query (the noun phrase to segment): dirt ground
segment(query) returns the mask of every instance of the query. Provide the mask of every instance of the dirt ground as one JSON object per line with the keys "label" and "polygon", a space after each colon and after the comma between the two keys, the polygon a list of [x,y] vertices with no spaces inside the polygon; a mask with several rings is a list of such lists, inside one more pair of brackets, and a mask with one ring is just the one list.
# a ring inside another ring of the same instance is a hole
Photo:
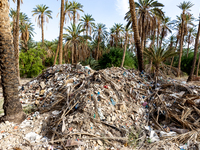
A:
{"label": "dirt ground", "polygon": [[[0,85],[0,116],[2,116],[4,111],[3,110],[3,99],[4,101],[3,97],[2,88]],[[31,81],[32,78],[21,78],[21,82],[20,80],[21,84],[22,85],[30,81]]]}

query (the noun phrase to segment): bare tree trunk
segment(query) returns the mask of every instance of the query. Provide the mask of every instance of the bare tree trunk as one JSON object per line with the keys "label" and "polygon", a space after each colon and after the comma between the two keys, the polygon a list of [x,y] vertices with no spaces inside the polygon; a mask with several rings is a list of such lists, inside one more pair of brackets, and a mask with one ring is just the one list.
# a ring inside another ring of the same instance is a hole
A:
{"label": "bare tree trunk", "polygon": [[14,35],[14,50],[15,54],[16,66],[16,70],[19,82],[20,85],[20,77],[19,62],[19,22],[20,8],[20,0],[17,0],[17,9],[16,24],[15,31],[13,35]]}
{"label": "bare tree trunk", "polygon": [[10,22],[9,15],[9,5],[7,0],[0,0],[0,14],[1,18],[0,25],[0,64],[1,78],[3,91],[4,101],[3,107],[4,111],[4,116],[0,118],[0,122],[4,121],[8,121],[16,123],[20,123],[24,120],[26,116],[23,112],[21,104],[19,101],[18,92],[18,88],[19,84],[16,72],[15,63],[14,49],[13,44],[13,40],[11,32]]}
{"label": "bare tree trunk", "polygon": [[[58,43],[56,53],[54,60],[53,66],[54,65],[56,65],[57,59],[59,48],[59,40]],[[60,38],[59,37],[59,39],[60,39]]]}
{"label": "bare tree trunk", "polygon": [[141,50],[143,53],[144,49],[144,43],[145,33],[145,29],[144,20],[144,16],[142,19],[142,29],[141,42]]}
{"label": "bare tree trunk", "polygon": [[134,0],[129,0],[130,8],[131,15],[132,21],[132,26],[134,33],[134,38],[137,51],[138,65],[139,63],[138,67],[139,65],[139,70],[141,73],[144,69],[143,62],[143,53],[141,49],[141,45],[140,40],[138,29],[136,15],[135,9],[135,5]]}
{"label": "bare tree trunk", "polygon": [[61,0],[61,6],[60,21],[60,29],[59,44],[59,64],[62,64],[63,54],[63,33],[64,19],[64,0]]}
{"label": "bare tree trunk", "polygon": [[183,51],[183,47],[184,35],[184,18],[183,20],[184,12],[182,16],[181,30],[180,46],[179,56],[178,69],[177,77],[180,77],[181,67],[181,60]]}
{"label": "bare tree trunk", "polygon": [[[192,79],[195,68],[197,55],[199,42],[200,30],[200,20],[199,23],[198,32],[195,40],[195,44],[194,55],[192,66],[189,77],[188,78],[187,82],[191,81]],[[198,75],[198,68],[197,70],[197,77]],[[198,60],[198,64],[199,66],[199,62]]]}
{"label": "bare tree trunk", "polygon": [[44,17],[42,13],[41,18],[41,23],[42,37],[42,44],[44,47]]}
{"label": "bare tree trunk", "polygon": [[124,63],[126,51],[127,46],[128,32],[129,31],[126,32],[125,43],[123,55],[121,66],[122,68]]}

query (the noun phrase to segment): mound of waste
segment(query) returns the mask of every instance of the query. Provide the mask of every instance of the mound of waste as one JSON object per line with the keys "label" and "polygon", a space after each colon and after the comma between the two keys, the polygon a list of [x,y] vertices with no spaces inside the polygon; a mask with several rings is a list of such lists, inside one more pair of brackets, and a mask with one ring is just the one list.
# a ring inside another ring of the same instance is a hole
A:
{"label": "mound of waste", "polygon": [[[28,145],[36,149],[75,149],[79,150],[98,149],[164,149],[198,149],[200,141],[200,116],[200,87],[191,85],[168,78],[159,77],[155,82],[148,74],[134,70],[127,70],[123,68],[114,67],[98,71],[93,70],[87,66],[65,64],[51,67],[47,69],[39,76],[20,88],[20,101],[24,107],[35,105],[38,110],[29,116],[19,127],[22,139]],[[5,130],[3,139],[7,136],[6,133],[12,135],[12,132]]]}

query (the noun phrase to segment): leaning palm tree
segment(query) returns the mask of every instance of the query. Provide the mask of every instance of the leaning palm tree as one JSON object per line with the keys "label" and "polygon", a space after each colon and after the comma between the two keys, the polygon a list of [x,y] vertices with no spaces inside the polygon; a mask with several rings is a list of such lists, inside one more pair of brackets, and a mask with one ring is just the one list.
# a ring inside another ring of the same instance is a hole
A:
{"label": "leaning palm tree", "polygon": [[82,9],[83,7],[84,6],[79,3],[75,1],[74,0],[71,4],[72,6],[71,11],[73,15],[73,24],[77,24],[75,23],[79,20],[80,16],[78,12],[79,11],[84,12]]}
{"label": "leaning palm tree", "polygon": [[96,56],[96,60],[100,59],[99,58],[99,52],[100,42],[105,38],[107,38],[108,32],[105,30],[107,29],[105,24],[99,23],[96,25],[95,24],[94,31],[94,38],[97,39],[97,45]]}
{"label": "leaning palm tree", "polygon": [[158,76],[158,72],[160,67],[163,65],[165,65],[164,62],[166,59],[171,57],[177,54],[178,53],[173,51],[175,50],[171,49],[166,49],[159,47],[158,49],[154,47],[153,49],[152,47],[148,49],[145,49],[144,54],[145,57],[150,59],[152,60],[152,64],[155,68],[156,76]]}
{"label": "leaning palm tree", "polygon": [[0,3],[0,14],[1,18],[0,25],[0,54],[1,56],[0,60],[0,64],[1,78],[3,91],[4,101],[3,110],[4,108],[4,116],[0,118],[0,122],[3,121],[8,121],[17,123],[21,123],[25,118],[26,117],[24,113],[23,114],[22,106],[19,100],[18,94],[18,88],[19,84],[17,74],[16,75],[15,58],[14,53],[12,36],[11,31],[9,15],[9,7],[8,0],[1,0]]}
{"label": "leaning palm tree", "polygon": [[132,24],[132,28],[134,32],[134,38],[137,51],[137,55],[139,70],[141,73],[144,69],[143,62],[143,55],[142,53],[140,40],[138,28],[137,23],[135,8],[135,5],[134,0],[129,0],[130,9],[131,17]]}
{"label": "leaning palm tree", "polygon": [[[199,22],[198,31],[196,36],[195,43],[194,56],[192,65],[189,77],[188,76],[187,82],[191,81],[192,79],[195,68],[197,56],[199,43],[200,31],[200,19]],[[197,69],[197,76],[198,74],[198,68]],[[200,66],[196,66],[198,67]],[[198,63],[199,65],[199,62]]]}
{"label": "leaning palm tree", "polygon": [[183,50],[184,34],[185,20],[186,16],[185,16],[187,12],[189,15],[189,12],[188,12],[193,5],[190,1],[188,2],[184,1],[177,6],[182,10],[181,19],[181,28],[180,43],[180,49],[179,58],[178,67],[178,71],[177,75],[178,77],[180,76],[181,66],[181,61]]}
{"label": "leaning palm tree", "polygon": [[49,22],[49,18],[52,19],[52,15],[51,17],[52,11],[47,9],[49,9],[49,7],[47,6],[42,4],[40,5],[36,5],[36,9],[35,7],[32,12],[33,14],[33,16],[38,15],[36,19],[37,19],[37,24],[38,22],[39,27],[41,27],[42,35],[42,42],[44,45],[44,23],[47,22],[47,23]]}

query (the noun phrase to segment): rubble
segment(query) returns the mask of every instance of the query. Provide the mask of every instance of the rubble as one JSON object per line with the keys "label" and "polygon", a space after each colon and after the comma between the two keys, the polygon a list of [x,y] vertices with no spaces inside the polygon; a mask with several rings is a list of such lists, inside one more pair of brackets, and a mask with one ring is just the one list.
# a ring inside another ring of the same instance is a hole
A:
{"label": "rubble", "polygon": [[[12,142],[11,147],[23,147],[18,143],[24,143],[36,149],[42,148],[51,149],[131,149],[138,148],[145,149],[170,148],[175,149],[188,148],[198,146],[200,141],[199,131],[200,121],[199,117],[200,113],[199,97],[200,87],[198,86],[190,85],[180,81],[165,77],[158,77],[156,82],[147,74],[143,72],[141,73],[135,70],[127,70],[124,68],[118,68],[114,67],[98,71],[94,71],[88,66],[65,64],[51,67],[43,71],[43,73],[36,78],[21,87],[19,96],[23,107],[33,105],[37,106],[37,111],[32,114],[16,129],[20,131],[21,142]],[[1,124],[0,129],[4,135],[3,139],[13,135],[11,131],[7,131]],[[0,138],[3,136],[1,132]],[[0,149],[2,143],[0,141]],[[183,145],[187,142],[187,146]],[[12,125],[13,128],[17,125]]]}

